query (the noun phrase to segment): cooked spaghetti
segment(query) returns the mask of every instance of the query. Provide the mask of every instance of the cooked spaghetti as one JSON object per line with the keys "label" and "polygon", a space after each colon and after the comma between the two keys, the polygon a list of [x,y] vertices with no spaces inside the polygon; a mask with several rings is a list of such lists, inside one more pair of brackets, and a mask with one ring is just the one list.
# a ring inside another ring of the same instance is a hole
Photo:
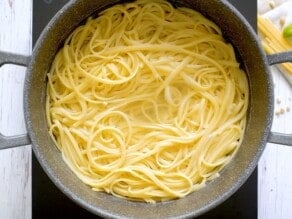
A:
{"label": "cooked spaghetti", "polygon": [[226,43],[218,26],[194,10],[182,7],[174,8],[170,3],[160,0],[139,0],[135,2],[115,5],[101,12],[97,18],[91,17],[71,34],[55,57],[48,76],[46,109],[49,132],[63,156],[64,160],[76,175],[95,191],[104,191],[123,198],[151,203],[183,197],[203,187],[207,181],[219,176],[219,172],[232,158],[241,144],[245,128],[248,103],[248,85],[245,72],[239,68],[232,45]]}

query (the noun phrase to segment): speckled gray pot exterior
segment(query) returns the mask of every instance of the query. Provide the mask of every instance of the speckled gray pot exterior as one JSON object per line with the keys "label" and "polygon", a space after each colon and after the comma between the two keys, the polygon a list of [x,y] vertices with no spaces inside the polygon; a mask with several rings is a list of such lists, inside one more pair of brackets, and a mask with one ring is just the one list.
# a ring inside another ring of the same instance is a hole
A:
{"label": "speckled gray pot exterior", "polygon": [[199,11],[220,26],[227,40],[231,42],[235,47],[242,65],[248,75],[250,90],[250,101],[246,131],[243,143],[234,159],[223,170],[220,177],[211,182],[204,188],[181,199],[177,200],[154,204],[148,204],[124,200],[101,192],[94,192],[77,178],[63,161],[60,151],[55,146],[48,133],[45,113],[46,75],[54,56],[64,40],[70,33],[75,28],[86,18],[92,14],[118,2],[114,0],[74,0],[61,9],[44,30],[34,49],[30,64],[26,75],[24,105],[28,132],[33,145],[33,149],[40,163],[50,178],[67,196],[86,209],[93,213],[103,217],[128,218],[183,218],[197,216],[213,208],[228,198],[242,185],[253,171],[266,144],[270,131],[273,114],[273,94],[272,81],[269,74],[267,61],[257,39],[256,35],[250,26],[234,7],[225,1],[211,0],[190,0],[172,1],[176,5],[183,5]]}

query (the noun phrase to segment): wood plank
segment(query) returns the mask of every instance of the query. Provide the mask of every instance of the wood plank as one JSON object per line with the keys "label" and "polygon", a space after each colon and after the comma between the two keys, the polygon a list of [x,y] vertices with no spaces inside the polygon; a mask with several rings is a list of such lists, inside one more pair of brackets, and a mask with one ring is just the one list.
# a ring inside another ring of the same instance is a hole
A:
{"label": "wood plank", "polygon": [[[1,181],[0,186],[0,218],[22,218],[27,219],[31,218],[31,146],[27,146],[19,148],[9,149],[0,151],[0,177]],[[32,30],[31,26],[32,20],[32,0],[0,0],[0,50],[12,52],[27,55],[31,54],[31,42]],[[5,65],[0,70],[0,132],[6,135],[12,135],[26,133],[22,106],[23,97],[23,85],[25,73],[25,68],[11,65]]]}
{"label": "wood plank", "polygon": [[[292,198],[292,154],[292,147],[268,143],[263,155],[260,160],[258,167],[258,215],[260,219],[288,218],[292,218],[292,212],[291,208]],[[286,109],[285,113],[279,116],[275,115],[274,118],[272,130],[274,131],[292,134],[292,86],[286,81],[281,73],[279,73],[277,69],[273,67],[272,70],[275,86],[275,112],[281,109]],[[289,112],[287,112],[287,107],[291,108]]]}

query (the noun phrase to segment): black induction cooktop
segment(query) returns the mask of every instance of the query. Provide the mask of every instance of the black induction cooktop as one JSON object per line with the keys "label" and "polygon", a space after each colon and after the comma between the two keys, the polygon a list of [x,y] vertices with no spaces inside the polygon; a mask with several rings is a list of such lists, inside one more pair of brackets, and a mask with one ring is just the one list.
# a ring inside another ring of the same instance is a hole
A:
{"label": "black induction cooktop", "polygon": [[[32,162],[32,215],[34,219],[43,218],[97,218],[97,217],[75,204],[68,198],[54,185],[43,171],[35,157],[33,155]],[[214,209],[203,215],[199,218],[234,218],[238,219],[249,218],[247,219],[257,218],[257,168],[246,182],[236,193],[223,203]],[[48,22],[61,7],[69,1],[67,0],[33,0],[33,42],[35,43],[42,30]],[[257,1],[253,0],[229,0],[246,18],[255,29],[256,27]]]}

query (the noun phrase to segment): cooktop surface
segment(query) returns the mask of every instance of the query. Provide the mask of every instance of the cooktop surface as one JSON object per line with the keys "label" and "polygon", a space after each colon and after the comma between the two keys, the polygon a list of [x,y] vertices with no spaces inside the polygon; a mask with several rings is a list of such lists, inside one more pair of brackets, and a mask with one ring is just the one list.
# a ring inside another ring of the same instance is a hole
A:
{"label": "cooktop surface", "polygon": [[[43,171],[35,157],[33,155],[32,166],[32,212],[33,218],[52,218],[56,217],[61,218],[97,218],[97,217],[77,205],[68,198],[54,185]],[[214,209],[199,217],[200,218],[257,218],[257,169],[253,173],[243,186],[232,196],[223,203]],[[33,42],[35,43],[41,32],[45,26],[54,15],[69,0],[33,0]],[[239,0],[229,0],[246,18],[255,29],[256,27],[256,17],[257,3],[253,0],[247,0],[243,1]]]}

